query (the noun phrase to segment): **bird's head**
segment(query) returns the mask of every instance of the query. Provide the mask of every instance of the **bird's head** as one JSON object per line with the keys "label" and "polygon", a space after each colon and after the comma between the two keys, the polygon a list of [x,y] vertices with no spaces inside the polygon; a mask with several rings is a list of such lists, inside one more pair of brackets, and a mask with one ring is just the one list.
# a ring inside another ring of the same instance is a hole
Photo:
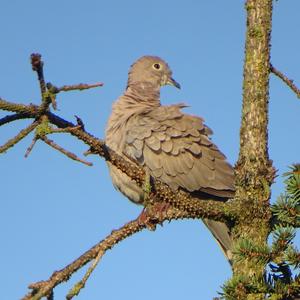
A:
{"label": "bird's head", "polygon": [[155,88],[159,88],[165,85],[171,85],[176,87],[180,89],[180,84],[172,78],[172,72],[170,68],[167,63],[160,58],[156,56],[144,56],[139,58],[136,62],[132,64],[128,76],[128,82],[127,86],[134,84],[141,84],[151,85]]}

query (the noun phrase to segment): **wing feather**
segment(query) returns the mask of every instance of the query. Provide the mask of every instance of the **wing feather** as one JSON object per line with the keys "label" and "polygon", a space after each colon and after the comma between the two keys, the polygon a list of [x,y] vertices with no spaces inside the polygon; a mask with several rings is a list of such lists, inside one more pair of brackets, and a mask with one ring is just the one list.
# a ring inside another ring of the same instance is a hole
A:
{"label": "wing feather", "polygon": [[138,115],[130,119],[127,123],[124,152],[128,155],[139,161],[142,165],[148,169],[151,175],[163,181],[175,190],[179,188],[192,192],[199,191],[204,191],[210,194],[219,196],[234,191],[234,178],[233,169],[227,161],[225,156],[212,142],[208,136],[212,133],[211,129],[204,125],[203,119],[199,117],[184,114],[180,111],[181,105],[163,106],[155,108],[146,114]]}

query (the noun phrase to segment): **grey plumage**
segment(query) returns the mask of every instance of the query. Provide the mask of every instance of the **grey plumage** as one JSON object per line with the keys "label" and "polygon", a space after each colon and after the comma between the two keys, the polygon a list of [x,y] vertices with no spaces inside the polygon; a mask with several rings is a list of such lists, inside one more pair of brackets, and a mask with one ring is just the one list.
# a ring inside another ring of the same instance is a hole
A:
{"label": "grey plumage", "polygon": [[[211,199],[224,201],[234,196],[234,176],[233,169],[219,149],[212,142],[209,136],[212,134],[212,130],[205,125],[202,118],[183,113],[184,104],[162,106],[160,102],[160,89],[162,85],[170,84],[180,88],[178,83],[172,78],[172,73],[168,65],[160,57],[150,56],[144,56],[135,62],[130,68],[126,91],[113,105],[112,113],[107,124],[106,135],[106,144],[117,153],[134,159],[148,171],[150,175],[169,185],[174,191],[181,189],[192,193],[200,199]],[[143,204],[144,198],[144,192],[126,175],[120,171],[114,166],[108,163],[114,186],[132,201],[139,204]],[[203,220],[205,224],[210,230],[222,248],[229,261],[231,257],[231,240],[229,230],[224,223],[208,220]]]}

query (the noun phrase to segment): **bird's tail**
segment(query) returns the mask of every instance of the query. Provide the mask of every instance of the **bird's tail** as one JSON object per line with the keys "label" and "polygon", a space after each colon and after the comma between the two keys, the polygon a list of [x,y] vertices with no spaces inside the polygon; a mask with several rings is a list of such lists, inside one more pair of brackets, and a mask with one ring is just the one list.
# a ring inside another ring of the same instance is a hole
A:
{"label": "bird's tail", "polygon": [[224,254],[228,260],[231,266],[232,262],[232,240],[228,226],[225,223],[217,221],[207,219],[203,219],[204,223],[213,235],[217,242],[221,248]]}

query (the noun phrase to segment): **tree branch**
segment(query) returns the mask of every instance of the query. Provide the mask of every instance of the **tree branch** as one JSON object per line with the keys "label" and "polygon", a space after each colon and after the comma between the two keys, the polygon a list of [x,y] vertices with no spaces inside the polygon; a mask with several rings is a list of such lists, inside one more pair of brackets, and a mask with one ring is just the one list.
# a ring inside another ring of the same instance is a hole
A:
{"label": "tree branch", "polygon": [[37,53],[33,53],[32,55],[31,53],[31,60],[32,70],[36,72],[37,72],[38,78],[38,80],[40,84],[40,89],[42,94],[44,94],[46,91],[46,86],[44,78],[43,69],[43,62],[41,59],[41,55]]}
{"label": "tree branch", "polygon": [[30,118],[34,118],[37,115],[38,111],[38,106],[32,104],[28,105],[22,104],[13,103],[0,98],[0,109],[12,112],[24,114],[28,114],[29,119]]}
{"label": "tree branch", "polygon": [[297,97],[300,98],[300,88],[299,90],[295,84],[294,84],[293,80],[290,79],[277,69],[271,64],[270,67],[270,71],[278,77],[285,83],[289,86],[294,93],[296,93]]}
{"label": "tree branch", "polygon": [[101,259],[105,253],[105,251],[101,249],[93,261],[91,265],[86,272],[83,278],[79,281],[71,288],[66,297],[67,300],[71,300],[74,296],[77,296],[80,292],[82,288],[84,288],[86,283],[90,276],[97,266]]}
{"label": "tree branch", "polygon": [[[101,253],[111,249],[118,243],[130,236],[148,227],[148,220],[142,224],[141,219],[139,216],[138,218],[126,224],[119,229],[111,232],[111,234],[87,251],[77,259],[62,269],[53,273],[48,280],[30,284],[29,288],[33,290],[21,300],[37,300],[52,294],[54,288],[59,284],[67,280],[77,271],[89,262],[93,260]],[[161,219],[151,218],[150,222],[154,225],[159,224],[166,220],[172,220],[188,218],[196,218],[196,215],[173,208],[170,206]]]}
{"label": "tree branch", "polygon": [[[177,192],[172,191],[168,186],[158,181],[156,181],[150,196],[170,204],[178,208],[189,212],[198,214],[198,218],[210,218],[215,220],[227,222],[230,219],[234,219],[234,213],[232,213],[232,206],[230,202],[224,203],[219,201],[207,200],[200,200],[197,198],[193,198],[190,194],[183,191]],[[69,128],[68,132],[75,137],[82,141],[90,147],[93,153],[97,154],[104,158],[137,182],[137,183],[141,188],[143,186],[145,177],[145,170],[136,163],[117,154],[106,146],[103,140],[98,139],[91,134],[87,132],[77,125],[65,120],[52,112],[45,111],[44,114],[48,121],[59,128]],[[2,100],[2,103],[0,100],[0,109],[12,110],[23,114],[25,113],[32,118],[41,118],[41,108],[38,106],[30,104],[30,105],[17,104]],[[15,144],[14,142],[11,146]]]}
{"label": "tree branch", "polygon": [[0,119],[0,126],[4,125],[11,122],[22,119],[30,118],[30,115],[26,113],[15,113],[17,114],[8,115]]}
{"label": "tree branch", "polygon": [[56,87],[50,83],[47,83],[47,87],[49,91],[56,94],[63,91],[64,92],[76,90],[80,90],[80,91],[93,88],[99,87],[103,86],[103,83],[87,84],[79,83],[81,84],[69,85],[65,85],[61,87]]}
{"label": "tree branch", "polygon": [[38,126],[39,122],[33,122],[33,123],[24,129],[19,132],[16,136],[11,139],[10,139],[2,146],[0,146],[0,153],[3,153],[16,144],[21,140],[24,138]]}
{"label": "tree branch", "polygon": [[26,158],[28,157],[34,147],[36,143],[39,138],[37,135],[35,135],[31,143],[27,149],[24,156]]}
{"label": "tree branch", "polygon": [[44,141],[47,144],[58,151],[65,155],[71,159],[82,163],[88,166],[92,166],[93,164],[90,162],[86,161],[82,159],[81,159],[73,153],[63,148],[57,144],[52,140],[47,138],[46,136],[43,136],[39,138]]}

